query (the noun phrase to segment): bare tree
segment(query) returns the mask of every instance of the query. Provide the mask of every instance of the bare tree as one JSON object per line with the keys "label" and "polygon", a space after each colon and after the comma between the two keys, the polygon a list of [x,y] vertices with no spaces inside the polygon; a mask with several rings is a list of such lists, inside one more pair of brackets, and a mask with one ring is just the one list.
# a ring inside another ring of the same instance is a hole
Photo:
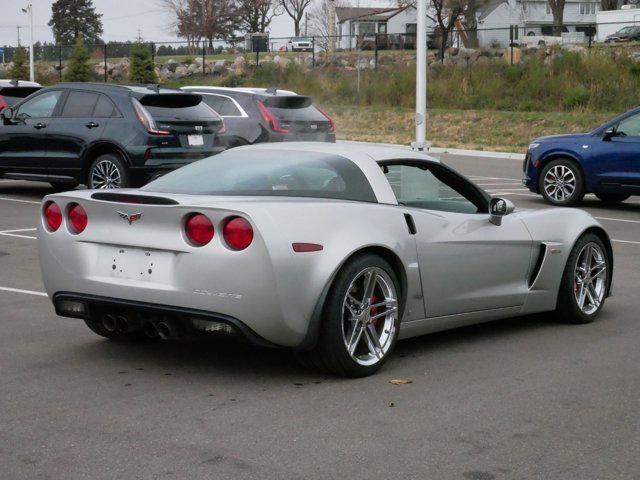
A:
{"label": "bare tree", "polygon": [[280,8],[280,4],[278,0],[238,0],[237,7],[239,25],[241,29],[251,33],[256,32],[264,33],[269,26],[273,18],[283,13]]}
{"label": "bare tree", "polygon": [[431,0],[434,17],[436,21],[436,43],[438,44],[441,58],[444,56],[444,50],[454,27],[455,23],[464,11],[465,7],[464,0]]}
{"label": "bare tree", "polygon": [[618,0],[601,0],[600,2],[601,6],[601,10],[616,10],[618,7]]}
{"label": "bare tree", "polygon": [[549,5],[553,16],[553,36],[561,36],[562,32],[563,24],[563,16],[565,5],[565,0],[548,0]]}
{"label": "bare tree", "polygon": [[204,37],[208,42],[209,48],[212,48],[214,39],[225,39],[233,34],[237,27],[238,15],[234,0],[161,0],[164,7],[175,15],[175,19],[172,25],[176,33],[181,37],[186,38],[190,49],[195,52],[197,45]]}
{"label": "bare tree", "polygon": [[295,36],[300,36],[300,24],[303,17],[305,9],[312,3],[312,0],[279,0],[281,5],[286,13],[293,19],[294,23]]}
{"label": "bare tree", "polygon": [[478,48],[479,44],[477,30],[478,26],[477,19],[477,11],[487,4],[489,0],[466,0],[463,9],[464,25],[467,38],[467,47],[472,48]]}
{"label": "bare tree", "polygon": [[[329,51],[330,37],[332,31],[330,27],[330,15],[328,2],[332,0],[321,0],[320,2],[316,3],[310,8],[308,17],[309,23],[308,27],[311,35],[315,37],[315,45],[319,47],[322,50]],[[335,0],[335,7],[346,7],[350,5],[347,0]]]}

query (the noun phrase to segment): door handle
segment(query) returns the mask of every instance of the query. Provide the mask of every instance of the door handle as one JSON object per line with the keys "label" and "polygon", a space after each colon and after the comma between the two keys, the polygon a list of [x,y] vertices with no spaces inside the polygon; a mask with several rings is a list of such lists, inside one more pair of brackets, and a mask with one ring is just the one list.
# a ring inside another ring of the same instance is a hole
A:
{"label": "door handle", "polygon": [[46,128],[46,124],[40,123],[36,123],[34,126],[34,128],[40,130],[38,129],[42,129]]}
{"label": "door handle", "polygon": [[86,127],[90,129],[99,127],[99,124],[96,123],[92,121],[88,123],[87,122]]}

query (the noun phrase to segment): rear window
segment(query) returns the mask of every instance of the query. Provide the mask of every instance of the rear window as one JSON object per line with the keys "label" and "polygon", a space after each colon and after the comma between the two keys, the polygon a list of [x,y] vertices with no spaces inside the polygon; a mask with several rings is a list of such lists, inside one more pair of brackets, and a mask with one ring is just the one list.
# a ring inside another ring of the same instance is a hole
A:
{"label": "rear window", "polygon": [[311,98],[302,96],[283,96],[279,97],[275,96],[260,99],[263,103],[274,115],[278,120],[289,121],[324,121],[328,122],[328,119],[317,109],[313,106]]}
{"label": "rear window", "polygon": [[203,101],[212,108],[220,115],[224,117],[237,116],[242,116],[242,114],[233,101],[229,98],[224,96],[216,95],[203,95]]}
{"label": "rear window", "polygon": [[145,186],[142,190],[163,193],[181,193],[199,195],[232,195],[306,197],[375,202],[376,198],[367,179],[358,166],[346,158],[338,156],[312,152],[299,152],[283,150],[249,151],[240,149],[228,151],[213,157],[194,163],[172,172]]}
{"label": "rear window", "polygon": [[154,118],[189,120],[218,120],[219,117],[214,110],[204,103],[199,95],[183,94],[162,94],[158,95],[149,95],[142,97],[139,101]]}

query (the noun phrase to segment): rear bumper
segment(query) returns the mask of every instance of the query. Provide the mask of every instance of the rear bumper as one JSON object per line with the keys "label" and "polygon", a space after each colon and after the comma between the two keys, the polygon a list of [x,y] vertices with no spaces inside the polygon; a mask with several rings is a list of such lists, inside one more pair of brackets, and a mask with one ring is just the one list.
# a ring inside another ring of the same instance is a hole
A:
{"label": "rear bumper", "polygon": [[[182,331],[189,332],[193,321],[220,323],[232,327],[233,331],[246,341],[254,345],[264,347],[277,347],[277,345],[263,338],[241,321],[233,317],[223,314],[193,309],[135,301],[68,292],[59,292],[54,295],[52,299],[57,315],[65,317],[89,319],[96,319],[105,314],[113,314],[117,313],[136,317],[140,322],[149,321],[169,320],[182,326]],[[63,302],[76,302],[84,305],[84,311],[80,313],[71,313],[63,308]]]}
{"label": "rear bumper", "polygon": [[216,155],[224,151],[227,147],[220,145],[219,146],[206,148],[192,148],[188,149],[184,148],[150,148],[147,153],[147,149],[131,152],[132,168],[153,171],[159,169],[175,169],[202,159]]}

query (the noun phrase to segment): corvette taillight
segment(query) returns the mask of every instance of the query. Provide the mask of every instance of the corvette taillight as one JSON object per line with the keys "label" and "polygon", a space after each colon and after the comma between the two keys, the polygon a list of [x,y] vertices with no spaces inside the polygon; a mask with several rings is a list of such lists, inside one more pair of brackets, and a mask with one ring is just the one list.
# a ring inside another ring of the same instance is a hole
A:
{"label": "corvette taillight", "polygon": [[134,109],[139,120],[148,132],[148,133],[160,135],[170,135],[171,132],[158,129],[153,118],[140,102],[134,98],[132,102]]}
{"label": "corvette taillight", "polygon": [[233,217],[225,222],[223,233],[224,239],[229,247],[235,250],[245,250],[252,242],[254,234],[253,230],[250,224],[246,219],[239,217]]}
{"label": "corvette taillight", "polygon": [[88,218],[85,209],[80,205],[76,203],[72,203],[69,207],[68,212],[68,225],[71,232],[77,234],[82,233],[85,229],[88,223]]}
{"label": "corvette taillight", "polygon": [[62,214],[60,208],[54,201],[50,201],[45,204],[44,209],[44,217],[47,227],[52,232],[56,232],[62,223]]}
{"label": "corvette taillight", "polygon": [[0,95],[0,111],[1,111],[9,106],[6,100],[3,96]]}
{"label": "corvette taillight", "polygon": [[211,221],[205,215],[197,213],[189,215],[185,223],[185,234],[188,240],[195,246],[203,246],[209,243],[212,239],[214,235],[214,227]]}
{"label": "corvette taillight", "polygon": [[263,118],[267,123],[273,131],[281,133],[288,133],[289,131],[288,129],[282,128],[279,124],[277,119],[271,110],[265,106],[263,102],[257,99],[256,103],[259,110]]}

